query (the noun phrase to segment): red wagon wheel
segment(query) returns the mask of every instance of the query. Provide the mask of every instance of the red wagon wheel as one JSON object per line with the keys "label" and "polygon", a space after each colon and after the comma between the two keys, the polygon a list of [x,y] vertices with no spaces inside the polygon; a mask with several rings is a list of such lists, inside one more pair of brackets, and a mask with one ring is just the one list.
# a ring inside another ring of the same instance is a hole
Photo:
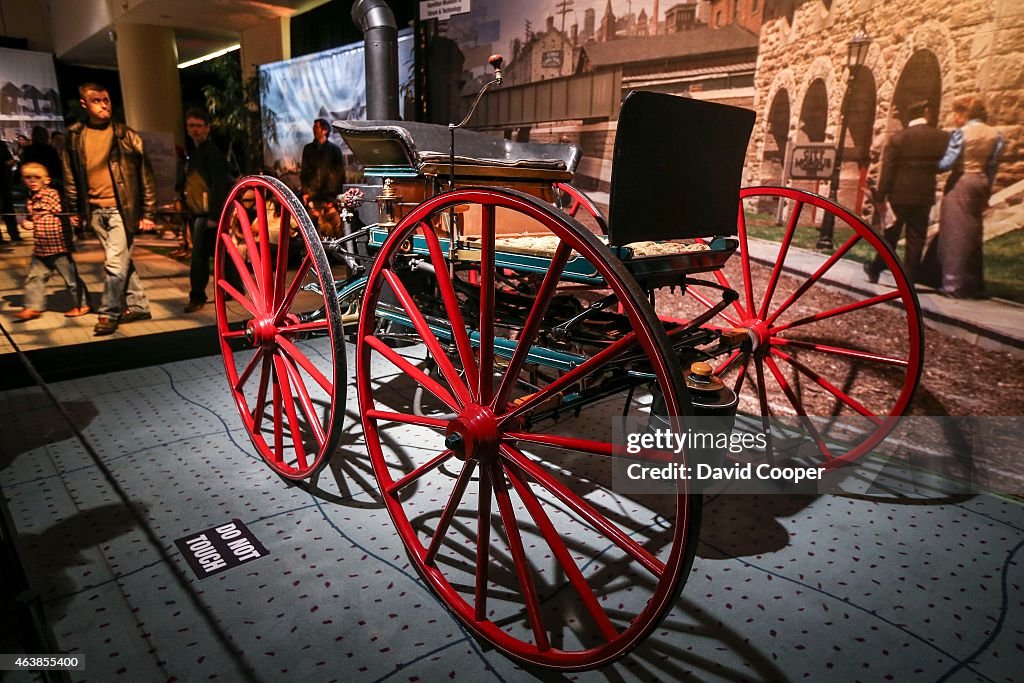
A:
{"label": "red wagon wheel", "polygon": [[[623,414],[649,421],[654,398],[664,396],[667,414],[680,415],[692,410],[677,360],[651,307],[623,265],[585,228],[553,207],[524,194],[491,189],[462,189],[430,199],[406,216],[384,245],[370,273],[361,313],[357,347],[357,384],[365,438],[382,496],[414,565],[443,602],[474,633],[518,661],[563,670],[581,670],[606,664],[638,645],[671,606],[691,566],[699,525],[700,496],[687,494],[684,483],[668,495],[627,497],[611,488],[611,455],[623,455],[612,439],[612,418]],[[607,336],[603,343],[556,345],[551,326],[563,321],[551,316],[567,266],[583,258],[598,268],[607,289],[624,311],[619,327],[601,320]],[[495,290],[496,275],[507,252],[497,253],[495,233],[512,224],[520,231],[526,223],[531,234],[548,236],[549,266],[529,305]],[[454,208],[456,215],[478,218],[479,240],[463,242],[457,268],[446,263],[447,239],[439,231]],[[641,372],[646,384],[602,398],[601,390]],[[571,403],[590,390],[598,397],[577,411]],[[430,399],[430,406],[412,401],[418,389]]]}
{"label": "red wagon wheel", "polygon": [[608,235],[607,220],[594,201],[584,192],[569,183],[554,183],[553,188],[559,193],[563,210],[569,215],[585,225],[597,234]]}
{"label": "red wagon wheel", "polygon": [[231,392],[251,441],[269,466],[285,479],[299,480],[321,471],[338,444],[344,416],[347,372],[340,311],[331,270],[317,232],[298,199],[283,183],[273,177],[257,176],[242,179],[230,193],[218,226],[215,259],[215,297],[220,345]]}
{"label": "red wagon wheel", "polygon": [[[908,408],[920,376],[923,353],[923,331],[918,300],[890,248],[866,224],[844,208],[817,195],[795,189],[766,187],[743,189],[738,231],[740,254],[727,269],[713,274],[719,283],[739,292],[739,299],[717,317],[720,327],[745,329],[754,347],[753,353],[736,352],[718,361],[717,370],[741,395],[740,412],[759,414],[764,425],[771,419],[790,423],[811,438],[821,456],[817,461],[828,468],[852,462],[878,445]],[[813,251],[823,215],[834,215],[836,250],[830,255]],[[710,306],[713,298],[708,289],[693,286],[686,291],[697,311]],[[868,283],[863,265],[881,262],[889,272],[876,286]],[[784,220],[776,226],[780,201]]]}

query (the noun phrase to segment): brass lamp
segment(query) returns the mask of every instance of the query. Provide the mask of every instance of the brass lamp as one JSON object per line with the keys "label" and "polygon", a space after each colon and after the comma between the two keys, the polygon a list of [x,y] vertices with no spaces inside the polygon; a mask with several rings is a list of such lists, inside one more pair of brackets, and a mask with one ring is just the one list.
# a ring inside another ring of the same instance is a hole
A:
{"label": "brass lamp", "polygon": [[402,198],[395,191],[392,181],[389,177],[384,182],[383,188],[376,200],[378,208],[378,225],[389,230],[397,225],[398,220],[397,207]]}

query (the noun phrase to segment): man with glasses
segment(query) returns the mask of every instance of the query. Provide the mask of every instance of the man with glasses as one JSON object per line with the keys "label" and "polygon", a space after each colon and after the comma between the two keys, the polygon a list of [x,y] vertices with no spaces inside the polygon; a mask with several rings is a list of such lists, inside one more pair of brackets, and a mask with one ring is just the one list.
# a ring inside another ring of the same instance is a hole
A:
{"label": "man with glasses", "polygon": [[217,225],[228,190],[228,174],[224,156],[210,139],[210,123],[208,113],[193,107],[186,112],[186,130],[193,147],[186,157],[184,187],[184,197],[187,210],[193,214],[192,225],[192,250],[190,270],[190,287],[189,300],[184,309],[184,313],[192,313],[201,309],[208,300],[206,290],[210,277],[210,262],[216,243]]}
{"label": "man with glasses", "polygon": [[[63,160],[65,190],[69,204],[86,220],[99,239],[104,251],[105,283],[94,336],[112,335],[120,324],[151,318],[150,305],[131,259],[133,235],[137,229],[155,229],[153,219],[157,206],[155,176],[140,136],[124,124],[112,121],[112,104],[107,89],[95,83],[86,83],[79,88],[80,101],[88,116],[88,122],[74,124],[67,131]],[[71,220],[77,226],[80,217]]]}

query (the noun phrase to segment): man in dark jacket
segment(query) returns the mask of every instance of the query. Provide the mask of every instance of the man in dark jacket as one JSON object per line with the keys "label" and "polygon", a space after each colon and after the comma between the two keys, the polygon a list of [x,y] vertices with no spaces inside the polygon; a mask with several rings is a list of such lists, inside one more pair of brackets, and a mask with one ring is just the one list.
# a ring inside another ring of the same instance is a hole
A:
{"label": "man in dark jacket", "polygon": [[186,112],[186,130],[193,144],[193,150],[186,156],[184,190],[186,208],[193,214],[192,225],[192,250],[190,270],[190,288],[189,300],[184,309],[184,313],[192,313],[202,308],[207,301],[206,289],[210,276],[210,259],[214,254],[218,222],[228,190],[228,174],[224,156],[210,139],[210,124],[208,114],[204,111],[193,108]]}
{"label": "man in dark jacket", "polygon": [[340,148],[328,140],[330,133],[330,124],[326,119],[318,118],[313,125],[314,141],[305,145],[302,152],[300,177],[302,194],[306,205],[317,210],[323,201],[333,201],[340,192],[345,181],[344,156]]}
{"label": "man in dark jacket", "polygon": [[63,179],[63,166],[58,152],[50,144],[50,131],[43,126],[34,126],[32,130],[31,144],[24,149],[21,156],[21,164],[26,164],[31,162],[40,163],[46,167],[51,179],[52,186],[59,191],[62,187]]}
{"label": "man in dark jacket", "polygon": [[137,229],[156,229],[153,220],[157,208],[155,176],[140,136],[126,125],[112,121],[112,106],[107,88],[94,83],[86,83],[79,88],[80,100],[89,117],[87,124],[77,123],[68,128],[63,158],[65,191],[69,206],[87,220],[103,246],[105,255],[105,285],[94,335],[99,336],[113,334],[119,324],[151,318],[150,305],[131,259],[133,235]]}
{"label": "man in dark jacket", "polygon": [[[14,213],[14,205],[12,187],[13,183],[12,176],[16,161],[11,153],[6,141],[0,139],[0,211],[3,215],[3,220],[12,243],[22,241],[20,234],[16,217]],[[4,241],[0,235],[0,244]]]}
{"label": "man in dark jacket", "polygon": [[[935,202],[936,180],[939,162],[947,146],[949,135],[935,128],[933,107],[927,102],[919,102],[910,107],[907,127],[893,135],[884,149],[882,170],[878,191],[880,198],[891,206],[896,220],[885,232],[884,236],[889,245],[895,249],[905,225],[906,229],[906,243],[903,264],[908,281],[913,284],[917,279],[932,206]],[[874,261],[863,266],[870,282],[877,282],[884,265],[879,256]]]}

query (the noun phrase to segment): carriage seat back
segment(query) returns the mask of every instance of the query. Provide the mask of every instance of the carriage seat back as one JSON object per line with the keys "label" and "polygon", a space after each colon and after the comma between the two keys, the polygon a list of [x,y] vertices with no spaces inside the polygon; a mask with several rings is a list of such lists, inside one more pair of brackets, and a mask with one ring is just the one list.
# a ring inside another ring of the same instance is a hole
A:
{"label": "carriage seat back", "polygon": [[614,148],[609,206],[609,244],[624,245],[632,242],[736,235],[742,167],[755,116],[754,112],[746,109],[648,91],[632,91],[625,99],[620,111]]}
{"label": "carriage seat back", "polygon": [[[448,126],[406,121],[336,121],[333,125],[365,168],[368,176],[448,175],[450,159],[450,132]],[[521,142],[515,142],[475,131],[455,129],[455,173],[460,177],[562,181],[571,179],[582,155],[577,145]]]}

